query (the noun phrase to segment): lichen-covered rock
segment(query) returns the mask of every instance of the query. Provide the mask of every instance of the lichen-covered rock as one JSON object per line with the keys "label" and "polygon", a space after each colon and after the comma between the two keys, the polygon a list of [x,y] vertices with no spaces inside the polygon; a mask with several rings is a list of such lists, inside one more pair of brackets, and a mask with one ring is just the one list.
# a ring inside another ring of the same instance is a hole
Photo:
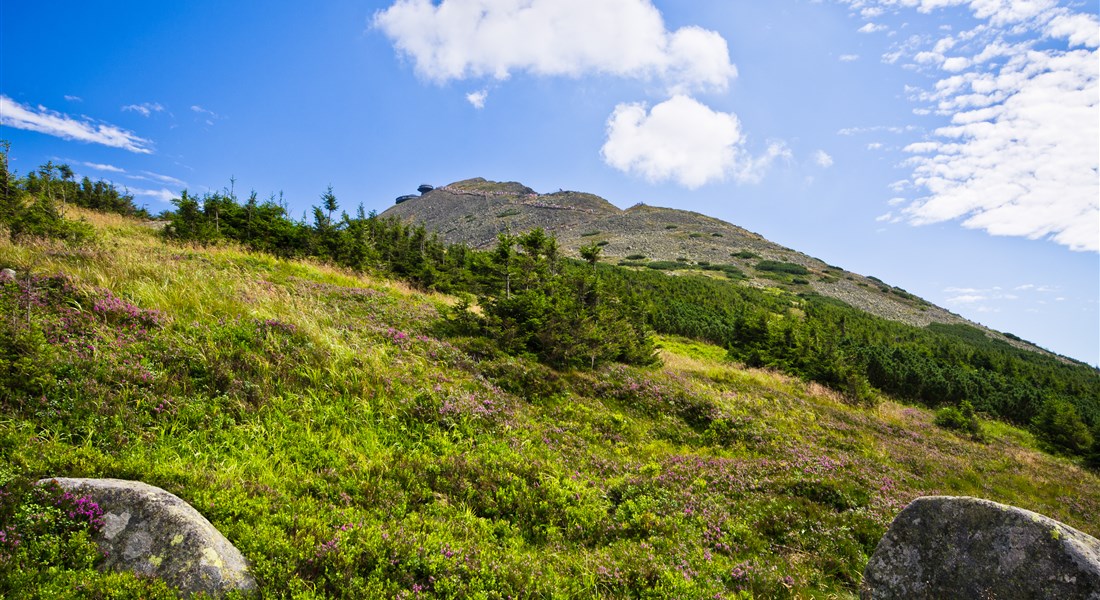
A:
{"label": "lichen-covered rock", "polygon": [[861,596],[864,600],[911,599],[1063,599],[1100,600],[1100,540],[1037,513],[980,499],[964,497],[923,497],[915,500],[898,515],[876,549],[864,572]]}
{"label": "lichen-covered rock", "polygon": [[106,553],[105,567],[159,578],[187,594],[203,592],[218,597],[231,590],[255,591],[256,584],[241,553],[205,518],[186,502],[162,489],[141,482],[112,479],[53,478],[40,480],[40,484],[54,480],[65,490],[88,497],[97,503],[104,512],[104,525],[95,540]]}

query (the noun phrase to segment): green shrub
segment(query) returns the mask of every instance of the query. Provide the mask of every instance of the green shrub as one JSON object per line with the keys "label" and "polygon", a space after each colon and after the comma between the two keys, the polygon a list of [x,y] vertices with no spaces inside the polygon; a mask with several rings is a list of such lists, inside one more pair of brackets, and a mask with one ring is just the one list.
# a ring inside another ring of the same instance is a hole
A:
{"label": "green shrub", "polygon": [[1054,399],[1044,404],[1039,413],[1031,422],[1041,440],[1056,449],[1077,454],[1082,453],[1090,448],[1094,443],[1093,437],[1088,428],[1079,415],[1074,405],[1062,399]]}
{"label": "green shrub", "polygon": [[808,275],[809,271],[806,267],[793,263],[770,260],[763,260],[756,264],[755,268],[760,271],[784,273],[794,275]]}
{"label": "green shrub", "polygon": [[691,267],[683,262],[667,261],[652,261],[644,264],[647,268],[657,270],[676,270],[689,269]]}
{"label": "green shrub", "polygon": [[753,252],[746,250],[742,250],[737,252],[731,253],[730,256],[734,258],[749,259],[759,258],[759,255]]}
{"label": "green shrub", "polygon": [[625,260],[642,260],[646,259],[646,256],[642,254],[632,254],[625,257]]}
{"label": "green shrub", "polygon": [[967,400],[963,400],[958,407],[948,406],[941,408],[936,412],[934,423],[943,428],[957,431],[968,435],[975,439],[980,439],[984,438],[982,427],[971,403]]}

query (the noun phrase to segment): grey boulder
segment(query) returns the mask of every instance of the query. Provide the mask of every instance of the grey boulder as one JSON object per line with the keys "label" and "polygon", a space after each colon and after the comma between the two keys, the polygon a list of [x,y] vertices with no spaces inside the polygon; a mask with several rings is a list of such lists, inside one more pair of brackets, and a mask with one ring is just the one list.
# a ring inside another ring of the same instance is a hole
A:
{"label": "grey boulder", "polygon": [[897,516],[878,545],[864,572],[861,594],[862,600],[911,599],[1065,599],[1100,600],[1100,540],[1042,515],[1026,510],[976,498],[934,496],[915,499]]}
{"label": "grey boulder", "polygon": [[104,566],[109,569],[131,571],[140,575],[159,578],[188,595],[201,592],[218,597],[231,590],[255,591],[257,587],[244,556],[209,521],[183,500],[165,490],[141,482],[113,479],[52,478],[40,480],[39,485],[53,480],[72,494],[91,498],[104,512],[104,523],[95,540],[106,555]]}

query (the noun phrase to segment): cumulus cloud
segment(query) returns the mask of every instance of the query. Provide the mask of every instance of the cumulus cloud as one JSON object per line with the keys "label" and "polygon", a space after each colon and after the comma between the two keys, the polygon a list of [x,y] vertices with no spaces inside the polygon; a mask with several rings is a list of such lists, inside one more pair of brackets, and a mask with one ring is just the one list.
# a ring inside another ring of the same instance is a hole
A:
{"label": "cumulus cloud", "polygon": [[744,140],[739,119],[734,114],[715,111],[686,95],[678,95],[649,109],[643,103],[625,103],[618,105],[608,121],[606,142],[601,151],[605,163],[619,170],[639,175],[654,183],[673,181],[690,189],[732,178],[741,182],[758,181],[771,163],[777,158],[791,156],[785,146],[774,144],[760,157],[749,156],[743,148]]}
{"label": "cumulus cloud", "polygon": [[49,109],[43,106],[32,107],[21,104],[4,95],[0,95],[0,124],[18,129],[33,131],[65,139],[98,144],[144,154],[152,153],[152,142],[142,138],[129,131],[110,124],[94,122],[86,117],[78,119]]}
{"label": "cumulus cloud", "polygon": [[924,105],[919,112],[950,120],[920,141],[907,145],[913,185],[921,195],[902,211],[909,223],[920,224],[957,220],[964,226],[993,234],[1051,240],[1076,251],[1100,251],[1100,53],[1100,22],[1095,15],[1076,12],[1051,0],[840,0],[858,9],[874,6],[897,9],[908,6],[927,13],[948,6],[966,7],[979,22],[974,28],[937,39],[912,37],[896,46],[897,61],[909,60],[908,67],[932,73],[934,84],[926,88],[906,88],[911,98]]}
{"label": "cumulus cloud", "polygon": [[158,103],[153,103],[145,102],[147,103],[134,104],[123,106],[121,110],[125,112],[128,111],[136,112],[145,117],[149,117],[153,112],[162,112],[165,108]]}
{"label": "cumulus cloud", "polygon": [[872,33],[880,31],[887,29],[886,25],[871,23],[869,22],[859,28],[857,32],[864,33]]}
{"label": "cumulus cloud", "polygon": [[484,108],[488,94],[487,90],[479,90],[479,91],[468,93],[466,96],[467,101],[475,108],[480,109]]}
{"label": "cumulus cloud", "polygon": [[517,72],[556,76],[604,74],[643,80],[659,79],[673,94],[697,90],[725,90],[737,72],[729,57],[727,42],[718,33],[691,25],[669,32],[659,11],[647,0],[443,0],[437,4],[429,0],[397,0],[392,6],[374,13],[373,25],[391,39],[398,51],[412,59],[419,75],[439,83],[470,78],[491,77],[502,81]]}
{"label": "cumulus cloud", "polygon": [[832,157],[827,153],[823,150],[818,150],[814,155],[814,160],[817,165],[824,168],[827,168],[832,166],[834,162]]}

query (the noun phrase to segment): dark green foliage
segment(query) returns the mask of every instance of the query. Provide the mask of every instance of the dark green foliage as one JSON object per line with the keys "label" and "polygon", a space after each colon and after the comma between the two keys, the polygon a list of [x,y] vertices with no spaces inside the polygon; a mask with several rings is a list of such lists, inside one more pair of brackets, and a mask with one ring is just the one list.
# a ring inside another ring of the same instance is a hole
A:
{"label": "dark green foliage", "polygon": [[700,263],[701,269],[708,271],[719,271],[725,273],[729,279],[742,279],[746,277],[743,271],[734,265],[722,264],[705,264]]}
{"label": "dark green foliage", "polygon": [[625,257],[625,260],[633,261],[638,260],[642,260],[646,259],[646,256],[642,254],[632,254]]}
{"label": "dark green foliage", "polygon": [[1082,454],[1089,450],[1094,444],[1094,439],[1088,428],[1079,415],[1075,406],[1069,402],[1061,399],[1055,399],[1045,403],[1034,418],[1032,423],[1040,438],[1055,449],[1073,454]]}
{"label": "dark green foliage", "polygon": [[692,267],[684,262],[668,261],[651,261],[644,264],[647,268],[655,270],[679,270],[692,268]]}
{"label": "dark green foliage", "polygon": [[731,257],[745,259],[752,259],[760,257],[758,254],[747,250],[741,250],[730,255]]}
{"label": "dark green foliage", "polygon": [[980,422],[975,413],[973,405],[967,400],[963,400],[958,407],[948,406],[938,409],[934,421],[936,425],[964,433],[975,439],[983,439],[983,432]]}
{"label": "dark green foliage", "polygon": [[809,274],[809,270],[805,267],[797,264],[771,260],[764,260],[756,263],[755,268],[760,271],[782,273],[794,275],[805,275]]}
{"label": "dark green foliage", "polygon": [[[478,297],[486,316],[485,329],[505,352],[515,354],[530,353],[553,367],[594,367],[605,362],[649,363],[654,361],[652,341],[640,316],[621,298],[604,292],[592,268],[580,268],[560,258],[556,240],[538,228],[520,236],[501,235],[497,248],[492,253],[496,270],[495,284]],[[597,246],[588,246],[581,250],[590,267],[596,267],[599,253]]]}
{"label": "dark green foliage", "polygon": [[[61,203],[72,192],[75,185],[71,180],[72,172],[67,165],[56,166],[51,162],[21,180],[12,176],[8,169],[7,146],[5,142],[0,148],[0,226],[5,227],[12,240],[24,238],[48,238],[77,243],[89,240],[93,234],[91,227],[85,223],[64,218]],[[67,179],[54,178],[54,171],[68,175]]]}

